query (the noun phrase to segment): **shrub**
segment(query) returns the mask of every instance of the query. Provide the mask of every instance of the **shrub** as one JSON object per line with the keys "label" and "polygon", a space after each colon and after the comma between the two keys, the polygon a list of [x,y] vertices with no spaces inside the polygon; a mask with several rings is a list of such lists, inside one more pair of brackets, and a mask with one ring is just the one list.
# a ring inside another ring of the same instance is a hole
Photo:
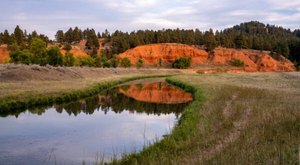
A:
{"label": "shrub", "polygon": [[33,55],[28,51],[30,50],[25,49],[25,50],[13,52],[10,53],[10,62],[18,64],[18,63],[27,64],[27,65],[32,64],[32,59]]}
{"label": "shrub", "polygon": [[95,66],[96,64],[95,59],[94,59],[91,57],[81,57],[77,58],[78,61],[77,62],[78,64],[76,65],[83,66]]}
{"label": "shrub", "polygon": [[180,57],[179,59],[176,59],[172,65],[173,68],[184,69],[189,68],[191,64],[191,60],[193,59],[189,58]]}
{"label": "shrub", "polygon": [[65,66],[74,66],[75,62],[75,59],[73,54],[69,52],[66,52],[63,60],[65,61],[63,61]]}
{"label": "shrub", "polygon": [[57,47],[52,47],[47,51],[48,57],[47,63],[54,66],[63,65],[63,57],[61,53],[60,54],[60,49]]}
{"label": "shrub", "polygon": [[131,66],[131,61],[126,57],[122,59],[120,65],[122,66],[120,67],[125,67],[126,68]]}
{"label": "shrub", "polygon": [[118,58],[117,57],[113,57],[111,60],[110,58],[111,66],[115,68],[119,66],[119,62],[120,63]]}
{"label": "shrub", "polygon": [[239,67],[244,66],[244,61],[243,61],[239,59],[235,59],[237,58],[233,59],[231,62],[231,65],[234,66]]}
{"label": "shrub", "polygon": [[136,66],[137,68],[141,68],[143,65],[143,61],[144,63],[143,59],[138,59],[137,63],[136,61]]}

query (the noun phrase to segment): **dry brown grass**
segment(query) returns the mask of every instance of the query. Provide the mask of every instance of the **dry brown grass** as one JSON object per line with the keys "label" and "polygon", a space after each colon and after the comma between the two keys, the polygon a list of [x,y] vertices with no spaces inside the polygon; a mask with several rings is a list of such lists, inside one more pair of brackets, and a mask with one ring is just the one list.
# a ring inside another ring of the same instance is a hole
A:
{"label": "dry brown grass", "polygon": [[[299,73],[245,73],[241,74],[218,74],[204,75],[180,76],[175,78],[202,88],[207,99],[203,107],[199,108],[201,116],[200,122],[198,123],[197,134],[190,142],[191,144],[189,148],[184,148],[182,152],[178,154],[177,164],[294,164],[299,163],[300,129],[300,113],[299,109],[300,101],[300,84]],[[222,113],[227,107],[227,111],[231,111],[229,116]],[[225,105],[230,103],[230,108]],[[243,121],[242,126],[239,124]]]}
{"label": "dry brown grass", "polygon": [[59,95],[63,92],[67,92],[71,91],[84,89],[92,86],[97,83],[104,81],[108,81],[122,78],[127,77],[131,77],[144,75],[175,74],[186,72],[191,72],[187,70],[182,71],[173,69],[151,69],[121,68],[89,68],[85,67],[81,68],[77,67],[69,67],[71,68],[61,67],[57,68],[51,67],[30,66],[18,65],[0,65],[0,102],[5,102],[9,100],[20,100],[27,99],[33,97],[38,97],[42,95]]}

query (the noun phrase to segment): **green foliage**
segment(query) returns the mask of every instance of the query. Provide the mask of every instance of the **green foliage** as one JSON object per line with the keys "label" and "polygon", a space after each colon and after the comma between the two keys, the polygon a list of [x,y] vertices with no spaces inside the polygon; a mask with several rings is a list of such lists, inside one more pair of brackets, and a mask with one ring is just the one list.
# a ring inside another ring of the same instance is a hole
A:
{"label": "green foliage", "polygon": [[162,65],[162,59],[160,57],[158,61],[158,66],[161,67]]}
{"label": "green foliage", "polygon": [[190,67],[191,63],[191,60],[193,59],[189,58],[180,57],[179,59],[176,59],[172,65],[173,68],[181,69],[185,69]]}
{"label": "green foliage", "polygon": [[18,25],[17,25],[14,31],[14,37],[16,43],[18,43],[16,44],[20,46],[24,44],[24,37],[25,37],[23,32]]}
{"label": "green foliage", "polygon": [[138,61],[136,63],[136,67],[139,68],[143,67],[143,63],[144,63],[143,59],[138,59]]}
{"label": "green foliage", "polygon": [[8,50],[11,52],[16,52],[20,51],[20,46],[18,44],[14,43],[13,43],[9,45],[8,46]]}
{"label": "green foliage", "polygon": [[70,51],[72,48],[71,44],[66,42],[67,43],[64,43],[63,49],[67,51]]}
{"label": "green foliage", "polygon": [[25,49],[21,51],[15,51],[10,53],[10,62],[17,64],[28,64],[26,65],[32,64],[32,59],[33,55],[32,54],[29,50]]}
{"label": "green foliage", "polygon": [[122,59],[121,60],[120,65],[121,67],[125,67],[126,68],[131,66],[131,61],[126,57]]}
{"label": "green foliage", "polygon": [[64,40],[64,34],[63,30],[58,30],[55,36],[56,41],[60,43],[62,43]]}
{"label": "green foliage", "polygon": [[75,65],[80,66],[89,66],[93,67],[96,66],[96,62],[94,58],[90,57],[78,57],[77,60],[77,64]]}
{"label": "green foliage", "polygon": [[240,67],[244,66],[244,61],[243,61],[239,59],[236,58],[232,60],[231,63],[232,66]]}
{"label": "green foliage", "polygon": [[94,29],[89,30],[88,28],[86,31],[87,35],[87,39],[86,46],[87,48],[92,50],[97,49],[98,49],[100,45],[99,44],[97,36]]}
{"label": "green foliage", "polygon": [[102,56],[100,59],[101,63],[101,66],[105,68],[110,68],[112,65],[111,61],[106,58],[107,57]]}
{"label": "green foliage", "polygon": [[206,50],[208,51],[212,51],[217,46],[217,42],[216,40],[213,32],[211,28],[210,31],[205,32],[203,39],[204,37],[204,43],[206,46]]}
{"label": "green foliage", "polygon": [[113,57],[111,60],[110,58],[111,66],[115,68],[118,67],[120,62],[118,58],[117,57]]}
{"label": "green foliage", "polygon": [[42,65],[46,65],[47,63],[47,52],[45,51],[47,51],[46,47],[47,49],[46,41],[45,43],[42,39],[38,38],[34,38],[31,43],[30,47],[30,51],[33,55],[33,63]]}
{"label": "green foliage", "polygon": [[62,66],[63,64],[63,57],[61,53],[60,54],[60,49],[57,47],[52,47],[47,51],[48,57],[47,64],[54,66]]}
{"label": "green foliage", "polygon": [[287,42],[278,42],[275,47],[274,50],[277,54],[280,54],[286,57],[288,57],[290,53],[290,52]]}

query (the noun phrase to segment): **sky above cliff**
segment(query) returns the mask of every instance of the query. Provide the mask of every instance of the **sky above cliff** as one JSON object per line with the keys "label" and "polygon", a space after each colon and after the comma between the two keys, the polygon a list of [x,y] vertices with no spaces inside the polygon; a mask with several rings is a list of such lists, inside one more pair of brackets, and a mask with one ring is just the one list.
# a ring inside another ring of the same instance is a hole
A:
{"label": "sky above cliff", "polygon": [[300,0],[204,0],[112,0],[1,0],[0,29],[1,32],[8,29],[11,33],[17,24],[22,28],[30,32],[34,30],[47,35],[53,39],[57,30],[67,30],[68,28],[77,26],[83,29],[89,27],[101,32],[107,29],[111,32],[116,30],[129,31],[144,29],[178,28],[207,30],[211,28],[215,30],[219,30],[230,27],[237,24],[254,20],[269,24],[276,25],[292,29],[300,29]]}

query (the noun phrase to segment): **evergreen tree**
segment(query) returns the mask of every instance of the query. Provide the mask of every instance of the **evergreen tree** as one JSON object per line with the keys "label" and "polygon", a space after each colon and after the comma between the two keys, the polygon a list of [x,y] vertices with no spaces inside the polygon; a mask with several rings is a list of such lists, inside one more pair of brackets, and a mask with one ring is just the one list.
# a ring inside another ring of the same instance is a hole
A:
{"label": "evergreen tree", "polygon": [[8,44],[8,45],[12,43],[13,41],[8,31],[9,30],[5,30],[3,34],[2,41],[4,44]]}
{"label": "evergreen tree", "polygon": [[14,31],[14,37],[15,41],[19,46],[23,46],[25,41],[24,33],[23,32],[20,28],[19,25],[17,25]]}
{"label": "evergreen tree", "polygon": [[58,30],[56,33],[55,38],[57,42],[62,43],[64,42],[64,34],[63,30]]}
{"label": "evergreen tree", "polygon": [[206,45],[207,51],[212,51],[217,45],[214,34],[211,28],[210,30],[205,32],[204,37],[204,44]]}

